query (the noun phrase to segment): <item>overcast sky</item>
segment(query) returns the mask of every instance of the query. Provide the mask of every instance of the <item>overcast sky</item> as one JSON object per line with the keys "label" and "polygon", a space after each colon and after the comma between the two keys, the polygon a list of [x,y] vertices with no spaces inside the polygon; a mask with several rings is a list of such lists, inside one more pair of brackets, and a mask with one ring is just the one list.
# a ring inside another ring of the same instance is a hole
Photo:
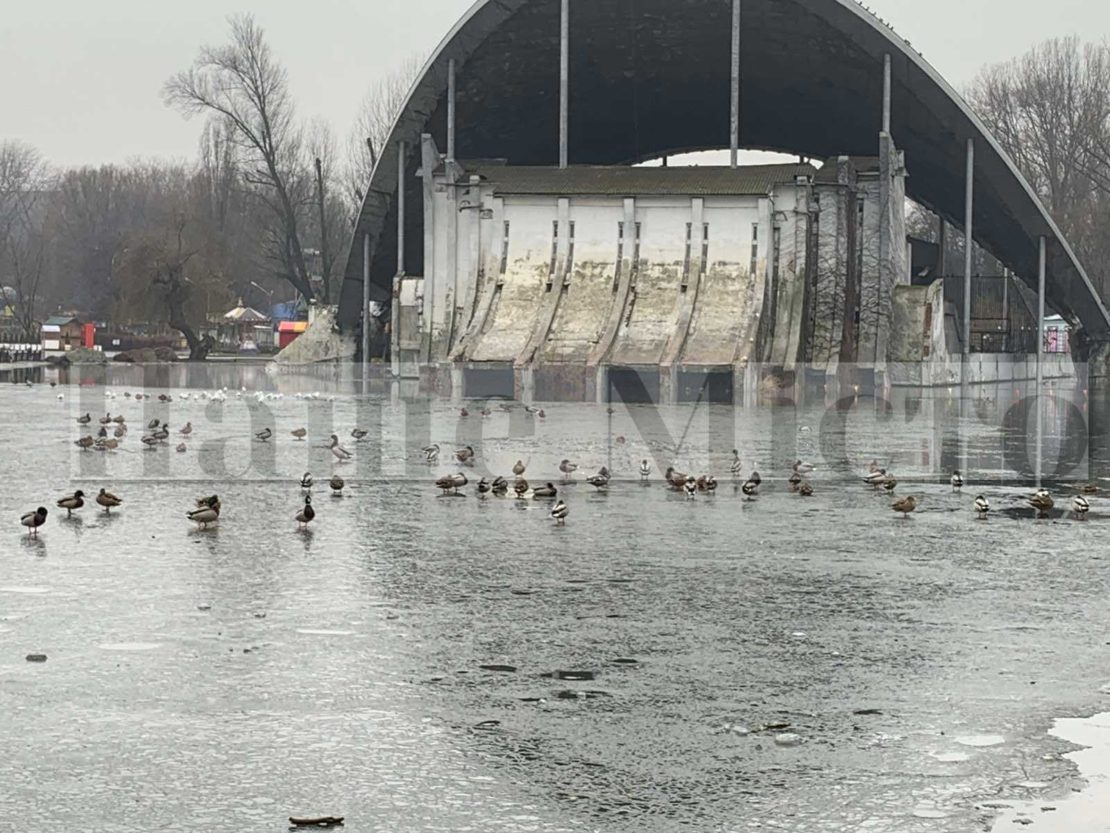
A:
{"label": "overcast sky", "polygon": [[[137,157],[192,157],[195,153],[200,121],[187,122],[163,105],[159,90],[167,77],[190,64],[201,44],[224,41],[227,15],[248,10],[256,16],[288,71],[302,115],[325,117],[343,137],[349,132],[358,104],[370,83],[406,57],[430,52],[472,2],[468,0],[314,0],[294,3],[287,0],[193,0],[187,3],[144,0],[7,0],[0,16],[0,138],[18,138],[36,146],[57,165],[118,162]],[[869,6],[890,23],[959,89],[985,64],[1016,56],[1043,39],[1076,33],[1095,41],[1110,33],[1110,4],[1104,0],[1055,0],[1048,4],[1026,0],[869,0]]]}

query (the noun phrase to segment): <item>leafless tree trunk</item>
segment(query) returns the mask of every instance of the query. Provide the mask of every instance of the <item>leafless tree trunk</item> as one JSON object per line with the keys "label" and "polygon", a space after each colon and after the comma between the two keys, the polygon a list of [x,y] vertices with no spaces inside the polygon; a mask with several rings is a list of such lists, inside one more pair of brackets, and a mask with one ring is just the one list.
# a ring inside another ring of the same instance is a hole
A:
{"label": "leafless tree trunk", "polygon": [[26,145],[15,142],[0,143],[0,304],[11,309],[25,340],[36,341],[38,337],[37,314],[42,281],[46,270],[50,229],[48,220],[50,183],[50,173],[37,151]]}
{"label": "leafless tree trunk", "polygon": [[229,126],[234,140],[247,157],[244,180],[260,189],[260,197],[271,210],[277,222],[269,237],[277,261],[283,265],[283,276],[308,301],[314,297],[301,239],[297,201],[293,190],[301,149],[301,136],[297,125],[286,72],[273,56],[262,30],[250,16],[236,16],[231,19],[231,42],[223,46],[203,48],[192,67],[172,77],[164,86],[165,100],[188,115],[206,114]]}

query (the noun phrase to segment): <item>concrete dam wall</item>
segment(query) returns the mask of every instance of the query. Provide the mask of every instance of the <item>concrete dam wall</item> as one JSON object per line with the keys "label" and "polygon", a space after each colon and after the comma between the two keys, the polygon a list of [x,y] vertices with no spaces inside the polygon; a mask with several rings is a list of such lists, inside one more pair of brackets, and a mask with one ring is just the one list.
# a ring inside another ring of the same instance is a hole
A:
{"label": "concrete dam wall", "polygon": [[[401,298],[414,298],[420,315],[400,318],[416,324],[422,333],[397,340],[420,349],[402,350],[401,363],[441,368],[466,395],[500,395],[553,400],[601,399],[611,371],[638,376],[652,399],[677,400],[700,395],[701,379],[713,376],[719,389],[731,397],[747,367],[770,362],[791,373],[808,341],[818,344],[843,325],[842,280],[824,280],[818,292],[812,286],[820,261],[810,250],[826,239],[828,251],[838,254],[847,246],[839,223],[826,223],[819,233],[811,233],[817,169],[807,164],[730,168],[523,169],[496,165],[466,169],[440,166],[425,185],[425,277],[402,280]],[[858,275],[862,291],[883,292],[886,286]],[[835,350],[814,351],[825,361],[835,364]],[[828,313],[815,328],[812,315],[828,307]],[[825,212],[846,201],[825,199]]]}

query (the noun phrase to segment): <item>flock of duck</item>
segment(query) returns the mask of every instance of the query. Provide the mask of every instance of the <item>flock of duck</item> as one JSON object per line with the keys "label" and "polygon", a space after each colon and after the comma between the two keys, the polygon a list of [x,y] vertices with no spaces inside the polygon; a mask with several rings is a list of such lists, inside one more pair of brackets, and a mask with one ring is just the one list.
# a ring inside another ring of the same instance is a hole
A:
{"label": "flock of duck", "polygon": [[[506,498],[511,493],[518,501],[553,501],[548,517],[560,525],[565,524],[571,510],[560,496],[560,488],[550,480],[533,486],[524,478],[528,467],[521,459],[512,468],[512,481],[505,477],[481,478],[475,487],[479,498]],[[129,433],[125,417],[108,413],[100,419],[97,435],[87,434],[74,442],[82,450],[114,451]],[[719,485],[714,475],[685,473],[672,466],[665,470],[662,480],[669,490],[682,493],[690,500],[715,494]],[[729,472],[735,487],[748,501],[757,497],[763,481],[757,470],[745,477],[739,451],[733,448]],[[219,520],[222,505],[217,494],[197,499],[195,507],[186,512],[186,518],[205,530]],[[798,459],[793,465],[787,480],[790,492],[806,499],[815,494],[809,477],[815,467]],[[873,460],[862,478],[864,485],[893,495],[899,483],[893,474]],[[311,491],[315,482],[310,472],[305,472],[300,481],[304,501],[294,516],[300,530],[307,529],[316,517]],[[171,430],[167,423],[152,418],[140,440],[146,451],[169,445]],[[459,496],[470,480],[460,471],[437,478],[435,486],[443,496]],[[1056,506],[1050,491],[1041,488],[1026,499],[1038,518],[1047,518]],[[1099,491],[1091,484],[1072,498],[1070,509],[1074,517],[1083,521],[1091,510],[1087,495]],[[21,516],[20,522],[33,537],[46,522],[49,510],[42,506]],[[55,502],[69,516],[85,506],[86,493],[79,489]],[[600,492],[608,491],[613,474],[604,465],[583,481]],[[124,503],[120,497],[101,487],[93,499],[107,514]],[[890,509],[906,518],[919,508],[918,498],[910,495],[894,499]],[[354,455],[344,447],[335,433],[323,447],[330,451],[336,463],[346,463]],[[571,484],[580,466],[565,458],[558,465],[560,485]],[[454,451],[454,458],[460,467],[474,467],[477,455],[473,447],[467,446]],[[977,518],[986,519],[992,510],[988,498],[980,493],[972,502]],[[433,443],[420,451],[428,466],[438,465],[442,447]],[[177,452],[184,453],[194,429],[190,421],[178,430]],[[339,474],[333,474],[327,482],[332,495],[342,495],[346,483]],[[638,465],[641,484],[651,481],[652,465],[646,458]],[[268,444],[276,435],[269,426],[254,434],[254,441]],[[966,483],[960,471],[954,471],[949,480],[954,492],[960,492]],[[303,426],[288,432],[295,442],[304,442],[309,432]],[[364,429],[353,428],[350,435],[357,444],[369,435]],[[88,413],[75,419],[80,427],[92,426],[93,417]],[[226,396],[226,388],[209,397],[222,401]],[[164,394],[156,399],[168,404],[173,398]],[[540,409],[528,409],[542,419],[545,415]],[[257,394],[263,398],[276,398],[280,394]],[[182,393],[178,397],[185,400],[190,394]],[[200,393],[195,398],[204,399],[208,395]],[[314,396],[297,394],[298,399]]]}
{"label": "flock of duck", "polygon": [[[121,415],[113,416],[110,412],[98,420],[100,426],[97,436],[87,434],[73,442],[83,451],[115,451],[128,433],[127,420]],[[221,504],[218,494],[197,499],[195,507],[186,512],[186,518],[197,524],[198,529],[206,529],[220,520]],[[168,445],[171,434],[169,424],[153,418],[139,440],[147,451]],[[303,492],[303,505],[294,516],[300,530],[306,529],[316,516],[312,503],[311,491],[315,482],[310,472],[305,472],[300,481]],[[46,522],[49,512],[45,506],[21,515],[20,522],[34,537]],[[86,493],[79,489],[58,499],[55,506],[65,510],[67,518],[85,506]],[[101,487],[94,500],[107,513],[123,504],[123,499]],[[338,435],[332,434],[326,447],[336,461],[342,463],[351,459],[353,454],[341,445]],[[182,454],[189,449],[185,441],[192,436],[194,430],[190,421],[177,431],[181,441],[175,448]],[[327,482],[333,496],[341,496],[347,484],[339,474],[333,474]],[[274,436],[273,430],[268,427],[254,434],[254,439],[261,443],[269,442]],[[289,432],[293,440],[303,442],[307,436],[307,429],[300,427]],[[368,436],[368,431],[355,427],[350,434],[356,444]],[[90,427],[94,420],[89,412],[75,419],[82,428]],[[226,388],[211,395],[197,394],[198,399],[210,398],[219,401],[226,398]],[[172,398],[164,394],[156,398],[163,403],[171,402]],[[298,399],[322,398],[317,395],[298,395]],[[279,394],[265,394],[266,398],[277,398]],[[135,400],[143,400],[143,394],[135,394]],[[178,398],[187,399],[189,394],[182,393]]]}
{"label": "flock of duck", "polygon": [[[565,523],[570,510],[564,501],[558,499],[559,490],[551,481],[534,487],[525,479],[526,464],[518,459],[512,470],[514,479],[511,483],[506,477],[498,476],[491,481],[483,476],[475,487],[480,500],[488,497],[505,498],[511,491],[517,500],[557,500],[549,516],[559,524]],[[689,501],[700,495],[714,495],[719,485],[714,475],[705,474],[698,476],[681,472],[671,465],[664,473],[663,482],[672,491],[684,493]],[[733,482],[748,501],[758,496],[763,481],[757,470],[745,478],[739,451],[733,448],[730,472]],[[798,459],[793,465],[787,481],[790,492],[804,498],[813,497],[814,489],[809,477],[816,467]],[[899,485],[896,477],[873,460],[862,478],[864,485],[893,494]],[[1025,500],[1039,518],[1048,518],[1056,505],[1048,489],[1040,488]],[[464,472],[439,477],[434,484],[443,496],[458,496],[469,480]],[[1085,521],[1090,511],[1090,501],[1083,495],[1098,492],[1097,486],[1087,485],[1071,500],[1071,512],[1076,519]],[[917,496],[908,495],[894,500],[889,508],[906,519],[919,508]],[[603,466],[584,481],[599,491],[608,490],[612,476],[608,468]],[[991,512],[991,505],[985,494],[975,496],[972,506],[978,519],[985,520]],[[564,458],[558,466],[562,484],[570,483],[579,466]],[[467,446],[454,452],[456,461],[463,466],[475,466],[475,450]],[[421,450],[429,466],[438,464],[441,449],[437,443]],[[966,484],[963,475],[956,469],[949,479],[953,492],[961,492]],[[650,481],[652,470],[650,462],[645,458],[639,465],[640,481],[645,484]]]}

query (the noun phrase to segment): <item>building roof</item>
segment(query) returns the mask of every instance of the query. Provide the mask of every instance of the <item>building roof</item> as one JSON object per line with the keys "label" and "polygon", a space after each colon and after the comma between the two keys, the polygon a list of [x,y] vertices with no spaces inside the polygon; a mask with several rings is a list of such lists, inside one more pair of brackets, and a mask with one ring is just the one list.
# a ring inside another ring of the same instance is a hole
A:
{"label": "building roof", "polygon": [[79,319],[75,316],[61,315],[48,317],[43,326],[52,326],[61,327],[71,323],[80,323]]}
{"label": "building roof", "polygon": [[239,304],[233,309],[224,315],[224,320],[239,323],[256,323],[265,322],[269,320],[264,314],[252,308],[244,306],[240,298]]}
{"label": "building roof", "polygon": [[[975,151],[974,231],[977,241],[1031,286],[1037,286],[1039,237],[1047,242],[1049,301],[1094,338],[1110,339],[1110,316],[1077,258],[1030,184],[964,100],[905,38],[855,0],[744,0],[741,22],[743,94],[739,128],[742,146],[822,158],[876,153],[883,119],[884,58],[891,59],[891,138],[906,155],[908,196],[954,225],[965,226],[965,171],[969,139]],[[397,206],[405,205],[405,266],[416,275],[422,267],[421,137],[427,134],[446,147],[449,66],[455,65],[458,158],[505,158],[515,165],[555,165],[559,152],[560,0],[476,0],[430,57],[398,113],[367,188],[347,262],[338,320],[343,327],[354,325],[362,314],[363,242],[369,236],[371,300],[390,299],[397,265]],[[732,4],[718,0],[595,0],[575,5],[569,23],[571,49],[568,153],[572,164],[623,165],[667,155],[726,147],[729,143]],[[398,182],[405,183],[407,200],[397,200]]]}
{"label": "building roof", "polygon": [[476,166],[466,166],[466,175],[477,175],[492,184],[496,193],[509,195],[600,196],[760,196],[768,194],[777,185],[794,183],[798,176],[812,178],[818,170],[809,164],[789,164],[746,166],[735,169],[714,166],[696,167],[627,167],[575,166],[565,169],[534,166],[527,167],[483,164]]}
{"label": "building roof", "polygon": [[815,180],[816,184],[836,184],[839,180],[839,167],[842,162],[848,162],[857,175],[878,175],[880,171],[880,161],[878,157],[868,156],[847,156],[845,157],[836,157],[828,159],[816,175]]}

